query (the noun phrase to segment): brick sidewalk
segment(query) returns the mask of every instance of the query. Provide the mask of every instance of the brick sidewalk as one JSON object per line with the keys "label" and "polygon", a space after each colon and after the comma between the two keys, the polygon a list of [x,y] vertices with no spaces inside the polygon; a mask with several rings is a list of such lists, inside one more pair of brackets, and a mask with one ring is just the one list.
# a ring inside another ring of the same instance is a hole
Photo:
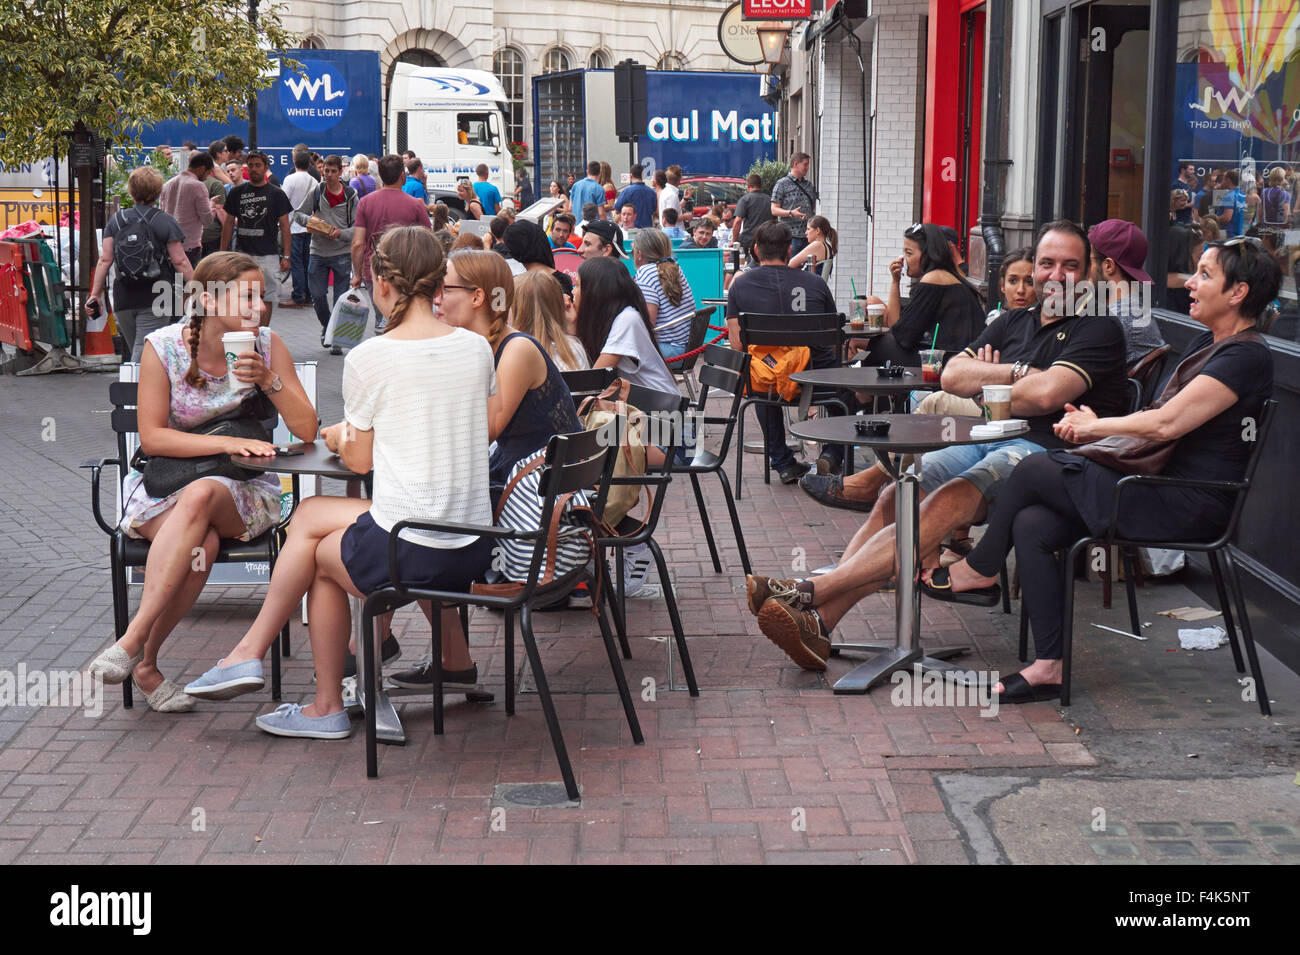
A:
{"label": "brick sidewalk", "polygon": [[[706,482],[727,574],[714,574],[688,492],[672,487],[661,534],[702,691],[698,700],[667,688],[669,620],[661,600],[629,602],[632,660],[624,662],[647,743],[632,745],[591,614],[566,612],[537,615],[538,639],[583,797],[580,807],[520,808],[501,802],[498,786],[559,780],[537,697],[524,694],[512,719],[501,706],[502,630],[499,616],[476,610],[470,640],[493,705],[449,698],[446,735],[434,737],[429,702],[402,701],[408,746],[380,748],[379,780],[366,780],[361,727],[347,742],[296,741],[262,735],[251,720],[272,707],[267,692],[173,717],[121,706],[114,687],[99,719],[71,709],[0,710],[0,862],[747,862],[956,863],[1017,858],[1017,827],[999,815],[986,837],[962,787],[1014,778],[1015,791],[1084,776],[1102,786],[1111,775],[1175,784],[1182,777],[1259,775],[1294,765],[1295,677],[1268,669],[1277,717],[1268,721],[1239,699],[1228,652],[1165,655],[1173,624],[1154,610],[1202,601],[1175,584],[1148,584],[1140,593],[1151,642],[1081,630],[1076,652],[1076,699],[1066,723],[1055,705],[1006,706],[989,718],[973,707],[898,707],[886,686],[860,697],[835,697],[827,688],[852,662],[835,659],[825,677],[800,671],[759,634],[744,605],[743,581],[720,494]],[[0,513],[0,667],[80,667],[107,642],[112,622],[104,538],[88,516],[86,479],[74,466],[112,446],[106,415],[107,376],[0,379],[3,509]],[[855,514],[822,508],[796,489],[763,484],[753,455],[741,509],[756,570],[785,573],[799,544],[810,568],[833,559],[858,524]],[[211,586],[169,640],[159,662],[173,679],[191,680],[232,646],[259,608],[259,594],[246,588]],[[1016,616],[925,602],[923,628],[927,645],[972,645],[960,662],[975,669],[1015,670]],[[274,323],[298,358],[319,359],[323,418],[336,419],[342,360],[319,352],[314,318],[302,312],[281,312]],[[840,638],[892,637],[892,595],[876,595],[847,617]],[[312,672],[306,630],[293,622],[294,656],[285,662],[285,701],[310,696]],[[1053,819],[1050,807],[1023,818],[1027,839],[1048,833],[1082,847],[1087,816]],[[1265,858],[1284,862],[1287,821],[1262,807],[1251,819],[1265,827],[1252,844]],[[1080,583],[1079,620],[1127,628],[1125,610],[1099,611],[1097,586]],[[394,623],[408,661],[427,651],[427,624],[407,610]],[[1208,758],[1189,768],[1169,768],[1194,746]],[[39,422],[53,414],[59,439],[42,443]],[[1135,753],[1155,752],[1144,771]]]}

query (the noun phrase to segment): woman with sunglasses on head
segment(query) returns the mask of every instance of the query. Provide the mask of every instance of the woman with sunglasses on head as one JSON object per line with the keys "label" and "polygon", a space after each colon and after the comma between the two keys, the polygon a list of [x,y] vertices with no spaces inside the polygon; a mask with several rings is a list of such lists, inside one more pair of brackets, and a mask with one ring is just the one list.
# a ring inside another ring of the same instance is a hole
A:
{"label": "woman with sunglasses on head", "polygon": [[[1111,436],[1128,436],[1158,442],[1177,441],[1168,460],[1153,466],[1160,475],[1196,480],[1240,481],[1252,450],[1264,404],[1273,390],[1273,365],[1269,348],[1255,326],[1280,288],[1281,275],[1276,263],[1256,240],[1238,238],[1206,248],[1187,284],[1191,301],[1189,316],[1208,329],[1193,341],[1159,402],[1146,410],[1119,417],[1100,418],[1087,407],[1065,406],[1066,413],[1053,430],[1062,439],[1082,446]],[[1093,453],[1081,448],[1079,454],[1059,449],[1031,454],[1019,463],[996,501],[984,537],[965,559],[923,578],[922,589],[935,599],[991,606],[1001,598],[996,584],[1002,562],[1013,545],[1037,651],[1035,662],[995,686],[1001,702],[1015,703],[1056,698],[1062,676],[1062,558],[1076,540],[1108,532],[1119,480],[1127,473],[1150,473],[1150,465],[1118,469],[1083,455]],[[1227,525],[1235,499],[1231,492],[1169,485],[1138,484],[1126,489],[1120,499],[1118,530],[1123,538],[1140,541],[1213,540]]]}
{"label": "woman with sunglasses on head", "polygon": [[[343,377],[344,421],[321,431],[326,444],[357,475],[374,471],[372,499],[313,496],[300,503],[278,560],[262,610],[238,646],[186,689],[191,695],[219,701],[263,687],[261,660],[304,595],[308,598],[312,652],[317,677],[314,700],[306,706],[287,704],[257,719],[258,727],[273,735],[325,739],[342,739],[352,732],[341,694],[352,618],[347,596],[362,597],[389,584],[388,555],[391,529],[401,520],[490,525],[493,519],[488,490],[489,400],[497,391],[491,348],[483,337],[442,321],[434,311],[445,273],[442,245],[428,228],[410,226],[387,231],[373,254],[374,304],[387,318],[385,332],[348,352]],[[406,529],[397,543],[399,575],[404,583],[461,592],[486,571],[491,561],[491,539],[462,534]],[[462,661],[443,656],[450,669]]]}
{"label": "woman with sunglasses on head", "polygon": [[[978,293],[957,268],[947,239],[939,227],[929,223],[917,223],[905,230],[903,241],[903,255],[890,263],[891,282],[884,319],[889,332],[857,346],[869,349],[869,364],[882,364],[886,361],[909,366],[918,364],[918,350],[931,347],[947,352],[958,352],[977,338],[986,323],[983,303]],[[909,298],[903,303],[900,288],[904,271],[912,280]]]}

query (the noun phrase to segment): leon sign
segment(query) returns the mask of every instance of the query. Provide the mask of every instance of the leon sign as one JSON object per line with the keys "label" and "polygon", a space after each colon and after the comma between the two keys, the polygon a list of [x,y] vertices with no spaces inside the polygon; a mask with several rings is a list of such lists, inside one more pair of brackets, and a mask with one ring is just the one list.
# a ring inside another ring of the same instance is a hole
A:
{"label": "leon sign", "polygon": [[801,20],[812,19],[812,0],[743,0],[743,11],[745,20]]}

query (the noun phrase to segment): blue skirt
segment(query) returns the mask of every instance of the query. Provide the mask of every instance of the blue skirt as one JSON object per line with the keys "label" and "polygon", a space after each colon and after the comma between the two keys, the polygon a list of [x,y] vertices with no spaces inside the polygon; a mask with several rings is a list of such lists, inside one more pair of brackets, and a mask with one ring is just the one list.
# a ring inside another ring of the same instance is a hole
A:
{"label": "blue skirt", "polygon": [[[474,542],[460,548],[438,548],[398,539],[398,569],[402,585],[455,592],[467,592],[473,582],[480,580],[491,564],[493,546],[491,538],[477,538]],[[389,533],[376,525],[370,513],[366,511],[344,533],[341,543],[342,560],[354,584],[361,593],[368,594],[389,585],[388,559]]]}

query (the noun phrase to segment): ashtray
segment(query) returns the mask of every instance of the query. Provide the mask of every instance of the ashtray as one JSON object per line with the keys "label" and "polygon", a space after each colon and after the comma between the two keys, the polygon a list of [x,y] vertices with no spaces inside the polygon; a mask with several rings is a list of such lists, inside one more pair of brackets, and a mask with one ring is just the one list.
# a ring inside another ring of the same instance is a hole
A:
{"label": "ashtray", "polygon": [[855,423],[855,429],[858,435],[873,437],[882,437],[888,435],[890,428],[890,422],[882,420],[860,420]]}
{"label": "ashtray", "polygon": [[878,376],[882,378],[899,378],[903,377],[905,370],[904,366],[898,366],[887,364],[877,368]]}

